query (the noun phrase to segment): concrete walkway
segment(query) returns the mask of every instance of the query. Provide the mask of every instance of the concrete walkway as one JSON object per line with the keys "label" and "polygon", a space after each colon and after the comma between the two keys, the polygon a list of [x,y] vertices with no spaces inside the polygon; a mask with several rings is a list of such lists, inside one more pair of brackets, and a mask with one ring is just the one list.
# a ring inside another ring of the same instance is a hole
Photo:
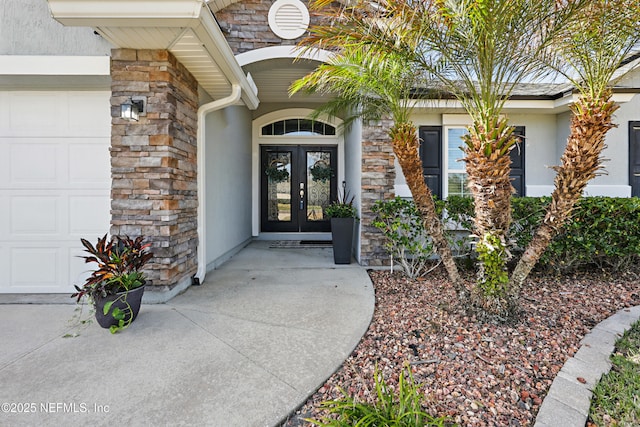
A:
{"label": "concrete walkway", "polygon": [[337,266],[333,264],[331,249],[269,249],[269,242],[254,242],[209,276],[201,287],[192,287],[166,304],[143,306],[138,318],[129,329],[113,335],[93,322],[74,338],[62,338],[69,330],[74,305],[0,305],[0,426],[166,425],[201,426],[271,426],[280,423],[337,369],[357,344],[369,325],[374,309],[373,287],[364,269],[356,264]]}

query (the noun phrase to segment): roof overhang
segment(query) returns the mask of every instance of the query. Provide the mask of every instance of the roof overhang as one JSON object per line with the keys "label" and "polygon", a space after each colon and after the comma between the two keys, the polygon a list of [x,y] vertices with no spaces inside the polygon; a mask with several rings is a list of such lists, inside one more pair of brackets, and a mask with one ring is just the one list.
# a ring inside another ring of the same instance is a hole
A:
{"label": "roof overhang", "polygon": [[145,49],[165,49],[170,51],[194,76],[205,91],[214,99],[226,97],[231,91],[232,84],[239,84],[242,90],[241,100],[249,109],[256,109],[259,103],[257,89],[250,76],[244,74],[206,2],[202,0],[47,0],[53,17],[62,24],[70,26],[86,26],[95,28],[104,38],[118,48]]}
{"label": "roof overhang", "polygon": [[[580,94],[569,91],[562,96],[556,99],[510,99],[505,102],[504,110],[513,113],[523,112],[535,114],[558,114],[564,112],[569,111],[571,105],[578,101]],[[421,109],[423,108],[441,112],[464,111],[463,105],[457,100],[452,98],[450,99],[420,99],[414,100],[411,104],[413,108]],[[612,94],[612,100],[619,104],[630,102],[636,94],[636,91],[623,91]]]}

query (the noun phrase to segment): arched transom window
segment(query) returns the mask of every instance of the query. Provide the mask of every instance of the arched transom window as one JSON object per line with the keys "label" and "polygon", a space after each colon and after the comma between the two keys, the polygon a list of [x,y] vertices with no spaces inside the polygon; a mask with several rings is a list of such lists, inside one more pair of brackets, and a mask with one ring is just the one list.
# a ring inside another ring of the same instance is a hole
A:
{"label": "arched transom window", "polygon": [[335,127],[327,123],[305,119],[295,118],[297,119],[287,119],[274,122],[266,125],[262,127],[261,134],[263,136],[278,136],[282,135],[301,136],[333,136],[337,133]]}

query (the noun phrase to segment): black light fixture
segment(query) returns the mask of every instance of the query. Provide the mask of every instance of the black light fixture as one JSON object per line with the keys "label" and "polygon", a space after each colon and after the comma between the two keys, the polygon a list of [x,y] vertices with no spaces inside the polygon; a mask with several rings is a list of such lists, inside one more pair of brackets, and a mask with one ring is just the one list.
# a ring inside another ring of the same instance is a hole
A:
{"label": "black light fixture", "polygon": [[141,114],[144,113],[144,99],[137,99],[129,98],[129,100],[121,104],[121,118],[126,119],[132,121],[138,121]]}

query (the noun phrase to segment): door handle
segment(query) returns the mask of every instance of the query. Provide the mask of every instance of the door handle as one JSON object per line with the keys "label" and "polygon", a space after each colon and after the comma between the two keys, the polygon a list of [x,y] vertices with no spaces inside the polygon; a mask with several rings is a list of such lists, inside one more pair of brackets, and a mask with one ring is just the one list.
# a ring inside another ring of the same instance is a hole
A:
{"label": "door handle", "polygon": [[301,182],[300,185],[300,189],[299,193],[300,197],[299,208],[300,210],[304,210],[304,196],[305,192],[304,187],[304,183]]}
{"label": "door handle", "polygon": [[634,173],[633,176],[636,177],[640,177],[640,173]]}

